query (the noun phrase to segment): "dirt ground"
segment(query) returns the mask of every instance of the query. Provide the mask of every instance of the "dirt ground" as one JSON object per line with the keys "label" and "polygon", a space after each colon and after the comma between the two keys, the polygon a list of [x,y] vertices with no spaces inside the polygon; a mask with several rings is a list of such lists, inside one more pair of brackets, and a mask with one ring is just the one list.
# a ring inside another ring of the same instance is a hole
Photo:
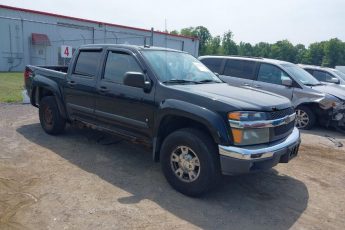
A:
{"label": "dirt ground", "polygon": [[345,147],[336,147],[341,142],[345,143],[345,135],[321,129],[302,133],[302,144],[299,156],[287,164],[280,164],[273,169],[262,173],[232,177],[224,177],[223,182],[217,191],[198,199],[189,198],[173,190],[167,183],[161,172],[159,164],[152,162],[151,153],[140,146],[134,145],[92,130],[81,130],[70,127],[64,135],[55,137],[45,134],[39,124],[37,110],[30,105],[10,104],[0,104],[0,229],[196,229],[200,228],[207,229],[345,229]]}

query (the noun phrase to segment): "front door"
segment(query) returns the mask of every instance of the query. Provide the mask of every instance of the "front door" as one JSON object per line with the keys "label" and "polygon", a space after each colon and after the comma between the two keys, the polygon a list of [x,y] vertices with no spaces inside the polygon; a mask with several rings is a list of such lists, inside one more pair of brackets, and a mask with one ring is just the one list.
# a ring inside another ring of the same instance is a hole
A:
{"label": "front door", "polygon": [[102,126],[113,131],[118,132],[142,139],[148,139],[150,135],[153,122],[154,94],[154,90],[147,92],[140,88],[131,87],[123,84],[124,77],[127,72],[144,72],[138,61],[130,51],[122,50],[112,50],[108,51],[102,77],[97,85],[98,96],[97,99],[95,112]]}
{"label": "front door", "polygon": [[292,99],[293,93],[293,87],[290,87],[282,85],[282,81],[284,78],[288,78],[292,80],[287,73],[277,66],[271,64],[261,63],[259,69],[258,73],[257,80],[253,82],[253,87],[256,88],[261,89],[278,94],[284,96],[290,100]]}

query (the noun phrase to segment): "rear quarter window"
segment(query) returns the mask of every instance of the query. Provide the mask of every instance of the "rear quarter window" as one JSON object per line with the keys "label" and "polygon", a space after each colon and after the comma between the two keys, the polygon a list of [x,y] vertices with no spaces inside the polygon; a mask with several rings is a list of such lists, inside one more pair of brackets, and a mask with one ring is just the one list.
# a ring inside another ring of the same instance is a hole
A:
{"label": "rear quarter window", "polygon": [[101,52],[99,51],[80,51],[80,52],[77,59],[73,73],[75,74],[92,77],[96,76],[98,68],[98,66],[101,56]]}

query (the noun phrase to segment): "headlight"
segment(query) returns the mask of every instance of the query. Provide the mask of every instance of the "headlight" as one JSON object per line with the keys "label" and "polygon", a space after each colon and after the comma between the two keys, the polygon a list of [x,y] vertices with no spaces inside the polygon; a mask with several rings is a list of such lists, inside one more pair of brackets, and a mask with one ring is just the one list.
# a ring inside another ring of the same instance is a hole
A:
{"label": "headlight", "polygon": [[268,119],[266,113],[260,112],[254,112],[248,111],[250,112],[233,112],[228,114],[229,123],[231,128],[233,139],[235,145],[249,145],[260,144],[269,142],[270,135],[270,131],[268,127],[266,128],[252,128],[240,127],[240,123],[244,121],[254,122],[258,122],[263,121]]}
{"label": "headlight", "polygon": [[345,103],[341,101],[336,101],[338,102],[333,102],[332,105],[333,108],[336,109],[345,109]]}

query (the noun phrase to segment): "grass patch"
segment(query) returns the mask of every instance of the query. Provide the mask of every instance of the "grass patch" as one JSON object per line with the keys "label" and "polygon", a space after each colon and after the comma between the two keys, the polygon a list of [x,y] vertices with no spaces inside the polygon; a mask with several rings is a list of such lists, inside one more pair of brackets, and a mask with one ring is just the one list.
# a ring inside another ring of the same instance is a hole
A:
{"label": "grass patch", "polygon": [[19,72],[1,72],[0,75],[0,102],[17,102],[22,101],[22,93],[24,82],[23,77],[23,73]]}

